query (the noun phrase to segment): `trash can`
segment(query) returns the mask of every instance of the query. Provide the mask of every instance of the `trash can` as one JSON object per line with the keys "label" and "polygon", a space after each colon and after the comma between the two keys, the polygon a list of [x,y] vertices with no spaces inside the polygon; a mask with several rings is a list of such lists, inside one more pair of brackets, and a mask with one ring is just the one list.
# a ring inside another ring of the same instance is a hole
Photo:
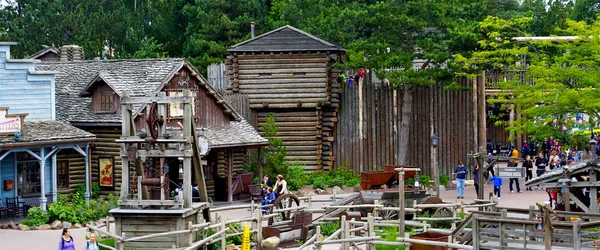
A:
{"label": "trash can", "polygon": [[[448,236],[450,235],[437,233],[425,232],[427,233],[423,233],[412,235],[409,237],[412,239],[424,240],[440,242],[448,242]],[[424,244],[415,243],[411,243],[410,249],[413,250],[447,250],[450,248],[445,247],[428,245]]]}

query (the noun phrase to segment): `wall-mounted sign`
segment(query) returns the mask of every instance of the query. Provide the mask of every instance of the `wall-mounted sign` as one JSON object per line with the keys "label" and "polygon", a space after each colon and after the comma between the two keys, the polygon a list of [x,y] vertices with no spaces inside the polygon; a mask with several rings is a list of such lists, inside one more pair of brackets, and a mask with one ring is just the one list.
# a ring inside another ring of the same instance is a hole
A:
{"label": "wall-mounted sign", "polygon": [[102,187],[113,187],[114,183],[114,177],[113,158],[103,157],[99,157],[99,186]]}
{"label": "wall-mounted sign", "polygon": [[0,107],[0,135],[14,135],[15,132],[22,129],[23,125],[23,121],[26,115],[27,114],[8,114],[8,108],[6,108]]}

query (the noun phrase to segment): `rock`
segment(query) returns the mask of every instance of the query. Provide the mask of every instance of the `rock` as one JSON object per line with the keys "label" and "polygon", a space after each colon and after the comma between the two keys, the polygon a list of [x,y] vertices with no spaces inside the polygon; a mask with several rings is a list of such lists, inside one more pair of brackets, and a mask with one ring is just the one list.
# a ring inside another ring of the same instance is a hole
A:
{"label": "rock", "polygon": [[71,228],[72,226],[70,222],[63,222],[63,224],[62,228]]}
{"label": "rock", "polygon": [[40,229],[36,226],[32,226],[31,225],[30,230],[37,230]]}
{"label": "rock", "polygon": [[0,224],[0,229],[8,229],[9,225],[8,227],[8,224],[2,224],[1,226]]}
{"label": "rock", "polygon": [[50,230],[52,229],[51,225],[45,224],[40,226],[37,228],[40,230]]}
{"label": "rock", "polygon": [[30,229],[27,225],[23,224],[19,224],[18,229],[22,231],[29,231]]}
{"label": "rock", "polygon": [[280,243],[280,239],[278,237],[274,236],[273,236],[261,241],[261,243],[262,249],[267,250],[276,250],[278,247]]}
{"label": "rock", "polygon": [[304,190],[300,189],[301,190],[296,191],[296,196],[301,197],[306,197],[307,195],[307,194]]}
{"label": "rock", "polygon": [[381,185],[381,189],[388,189],[388,186],[386,184],[382,184],[384,185]]}
{"label": "rock", "polygon": [[362,189],[360,185],[361,184],[356,184],[353,188],[353,192],[358,192],[362,191]]}
{"label": "rock", "polygon": [[325,193],[325,190],[324,190],[317,188],[315,191],[316,194],[320,194]]}
{"label": "rock", "polygon": [[55,230],[58,229],[62,229],[63,227],[63,223],[61,221],[55,220],[55,221],[51,223],[51,228]]}
{"label": "rock", "polygon": [[227,250],[239,250],[239,249],[236,245],[232,244],[231,244],[227,246],[226,249]]}
{"label": "rock", "polygon": [[332,193],[337,194],[344,194],[345,192],[338,186],[334,186],[332,190]]}
{"label": "rock", "polygon": [[73,225],[73,228],[77,228],[75,229],[79,228],[83,228],[83,225],[79,223],[77,223]]}
{"label": "rock", "polygon": [[8,225],[9,228],[13,230],[18,230],[18,228],[11,220]]}

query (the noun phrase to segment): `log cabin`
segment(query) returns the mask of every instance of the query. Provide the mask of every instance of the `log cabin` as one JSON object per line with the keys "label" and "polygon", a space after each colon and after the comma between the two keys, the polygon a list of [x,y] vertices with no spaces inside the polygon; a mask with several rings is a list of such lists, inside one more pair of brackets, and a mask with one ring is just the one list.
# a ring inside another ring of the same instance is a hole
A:
{"label": "log cabin", "polygon": [[248,95],[251,109],[256,121],[253,125],[264,136],[262,128],[265,124],[265,117],[272,113],[276,116],[279,127],[277,136],[287,148],[287,160],[302,164],[307,171],[324,170],[331,169],[334,165],[334,157],[332,147],[339,106],[341,85],[335,81],[340,71],[332,66],[337,62],[342,62],[345,55],[345,48],[312,35],[288,25],[266,33],[230,47],[226,63],[228,83],[228,92]]}
{"label": "log cabin", "polygon": [[[231,196],[222,192],[230,189],[226,186],[231,184],[231,178],[227,178],[228,173],[232,175],[243,172],[243,165],[248,161],[246,150],[252,148],[260,148],[268,144],[267,140],[260,136],[256,130],[247,122],[215,91],[189,62],[180,58],[164,59],[102,60],[76,61],[44,62],[36,66],[37,70],[56,71],[56,98],[57,120],[67,122],[77,127],[94,134],[97,138],[91,149],[92,182],[100,185],[102,195],[119,192],[122,176],[122,161],[120,144],[115,142],[121,135],[121,110],[120,98],[125,92],[130,96],[155,96],[160,92],[166,92],[168,96],[181,96],[184,89],[191,89],[195,97],[194,111],[198,134],[204,137],[210,150],[205,159],[204,172],[209,196],[218,198],[223,197],[231,201]],[[183,175],[180,175],[181,163],[178,159],[167,159],[162,164],[168,166],[169,188],[174,191]],[[180,129],[183,111],[180,105],[169,105],[167,112],[166,122],[170,128]],[[59,161],[65,162],[71,169],[80,165],[82,161],[74,153],[59,155]],[[138,169],[130,169],[130,173],[144,174],[148,177],[153,174],[152,169],[160,168],[159,163],[146,163]],[[135,124],[146,124],[146,106],[135,107]],[[107,180],[100,170],[104,170],[108,165],[114,169],[113,174]],[[140,126],[135,129],[143,133],[145,126]],[[134,184],[136,176],[129,176]]]}

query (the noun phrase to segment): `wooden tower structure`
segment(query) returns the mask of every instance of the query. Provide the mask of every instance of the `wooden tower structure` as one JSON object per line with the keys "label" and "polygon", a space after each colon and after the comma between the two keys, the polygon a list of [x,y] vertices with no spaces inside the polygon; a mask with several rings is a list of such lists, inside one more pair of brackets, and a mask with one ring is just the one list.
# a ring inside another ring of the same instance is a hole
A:
{"label": "wooden tower structure", "polygon": [[276,116],[279,128],[277,137],[282,140],[287,149],[287,159],[302,164],[309,171],[329,169],[334,166],[334,157],[332,147],[339,108],[341,85],[335,81],[341,71],[332,67],[337,62],[341,62],[345,56],[345,49],[340,46],[324,40],[289,25],[274,30],[230,47],[227,62],[228,92],[249,95],[249,107],[253,112],[255,122],[254,127],[264,136],[262,128],[266,123],[265,119],[271,112]]}
{"label": "wooden tower structure", "polygon": [[[167,97],[166,92],[159,92],[158,96],[138,97],[131,97],[125,92],[121,98],[122,112],[122,137],[116,141],[122,144],[121,153],[123,159],[123,176],[130,176],[130,164],[134,163],[136,172],[142,172],[142,164],[150,162],[156,165],[157,178],[149,178],[141,173],[137,175],[137,187],[132,187],[130,178],[122,178],[119,208],[111,210],[111,214],[115,217],[117,234],[125,233],[126,235],[141,236],[148,233],[150,226],[154,231],[158,227],[165,231],[183,230],[190,222],[194,224],[209,220],[209,203],[203,171],[200,159],[208,149],[201,149],[195,130],[195,122],[192,109],[193,105],[193,98],[191,90],[184,90],[183,96],[171,96]],[[168,168],[165,163],[167,158],[183,159],[183,191],[173,199],[165,198],[170,196],[164,193],[168,186]],[[173,245],[184,246],[189,243],[183,235],[174,235],[156,242],[132,242],[126,243],[126,248],[130,247],[148,249],[154,248],[161,249],[168,248]],[[168,133],[166,129],[167,105],[178,103],[183,105],[182,133]],[[140,125],[135,123],[134,110],[145,107],[147,111],[147,129],[136,130]],[[159,199],[150,199],[145,188],[158,185],[161,191]],[[199,194],[199,202],[192,203],[192,178],[194,172]]]}

